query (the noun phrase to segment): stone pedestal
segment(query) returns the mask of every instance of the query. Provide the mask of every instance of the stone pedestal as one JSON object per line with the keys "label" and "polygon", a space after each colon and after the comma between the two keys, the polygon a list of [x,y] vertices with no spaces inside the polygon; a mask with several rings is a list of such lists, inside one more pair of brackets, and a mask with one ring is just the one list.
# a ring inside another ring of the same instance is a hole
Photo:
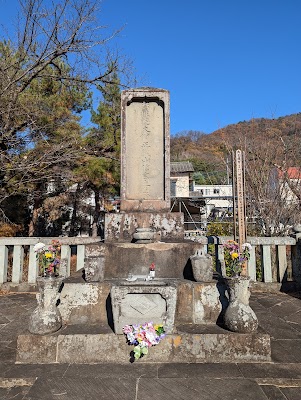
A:
{"label": "stone pedestal", "polygon": [[59,298],[59,294],[58,292],[62,283],[63,279],[62,277],[54,278],[56,277],[49,277],[45,278],[41,277],[37,277],[37,282],[39,290],[39,293],[37,293],[37,298],[38,306],[33,312],[30,318],[29,327],[29,331],[34,334],[38,334],[41,335],[55,332],[60,329],[62,325],[62,321],[60,313],[57,307],[57,301]]}
{"label": "stone pedestal", "polygon": [[224,318],[225,326],[230,330],[234,332],[245,333],[256,332],[258,325],[258,320],[254,312],[249,305],[250,289],[249,291],[250,277],[241,276],[239,277],[227,278],[227,282],[229,289],[229,298],[230,296],[229,304],[226,310]]}
{"label": "stone pedestal", "polygon": [[184,241],[184,218],[183,213],[167,212],[154,213],[150,212],[122,212],[117,214],[109,213],[105,215],[105,242],[131,242],[133,239],[137,229],[144,228],[151,229],[154,234],[153,241]]}

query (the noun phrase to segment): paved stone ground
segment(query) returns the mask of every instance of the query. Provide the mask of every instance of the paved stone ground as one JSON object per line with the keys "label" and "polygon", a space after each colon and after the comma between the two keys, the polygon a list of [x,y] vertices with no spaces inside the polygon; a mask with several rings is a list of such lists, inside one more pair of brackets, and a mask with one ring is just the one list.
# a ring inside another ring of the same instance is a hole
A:
{"label": "paved stone ground", "polygon": [[251,295],[251,304],[258,317],[261,331],[269,333],[272,339],[272,363],[206,364],[144,364],[114,365],[97,364],[93,365],[75,364],[51,365],[15,365],[16,340],[17,334],[26,333],[29,315],[36,306],[35,294],[0,294],[0,399],[31,400],[57,399],[64,400],[99,400],[106,399],[127,400],[170,399],[201,400],[248,400],[301,400],[301,294],[277,294],[257,292]]}

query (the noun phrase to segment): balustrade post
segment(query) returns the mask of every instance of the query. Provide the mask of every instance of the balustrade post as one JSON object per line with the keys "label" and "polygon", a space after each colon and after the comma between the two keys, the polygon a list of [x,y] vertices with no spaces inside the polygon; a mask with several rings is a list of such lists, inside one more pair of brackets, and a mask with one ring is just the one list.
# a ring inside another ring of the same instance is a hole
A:
{"label": "balustrade post", "polygon": [[252,246],[251,250],[250,251],[250,258],[248,262],[248,277],[249,275],[252,281],[256,281],[256,257],[255,246]]}
{"label": "balustrade post", "polygon": [[301,288],[301,224],[296,224],[293,228],[294,232],[295,232],[293,236],[295,237],[296,241],[296,245],[291,247],[292,265],[292,272],[295,282],[297,283],[298,289]]}
{"label": "balustrade post", "polygon": [[226,269],[224,257],[224,248],[222,244],[220,244],[220,241],[218,237],[218,242],[216,246],[215,245],[216,251],[216,262],[217,272],[218,272],[224,277],[226,277]]}
{"label": "balustrade post", "polygon": [[38,261],[36,255],[36,254],[34,251],[34,245],[30,245],[29,252],[29,256],[28,275],[28,283],[33,284],[37,283],[36,282],[37,277],[39,273],[38,268]]}
{"label": "balustrade post", "polygon": [[0,248],[0,284],[7,282],[7,275],[8,257],[8,250],[7,246],[3,245],[1,245]]}
{"label": "balustrade post", "polygon": [[69,245],[62,245],[61,248],[61,257],[62,261],[64,258],[66,261],[66,268],[65,277],[69,277],[70,275],[70,269],[71,249]]}
{"label": "balustrade post", "polygon": [[279,276],[279,282],[282,283],[284,277],[287,270],[287,266],[288,266],[287,262],[286,245],[278,245],[278,252]]}
{"label": "balustrade post", "polygon": [[262,258],[263,272],[264,282],[269,283],[273,282],[272,275],[271,256],[271,250],[270,245],[262,245]]}
{"label": "balustrade post", "polygon": [[12,283],[21,283],[22,281],[23,270],[24,256],[24,250],[22,245],[15,245],[14,248],[13,253],[13,257],[12,276]]}
{"label": "balustrade post", "polygon": [[77,256],[76,271],[80,270],[80,269],[84,268],[85,249],[85,245],[77,245]]}

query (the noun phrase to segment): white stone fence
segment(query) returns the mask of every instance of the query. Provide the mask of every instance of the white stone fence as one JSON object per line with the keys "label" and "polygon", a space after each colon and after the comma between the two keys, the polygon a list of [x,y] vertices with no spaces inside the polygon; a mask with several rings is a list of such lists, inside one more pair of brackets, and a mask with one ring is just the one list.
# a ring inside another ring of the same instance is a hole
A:
{"label": "white stone fence", "polygon": [[[301,271],[300,246],[294,237],[287,236],[285,237],[248,237],[246,241],[252,245],[252,249],[250,253],[250,259],[248,263],[248,273],[253,281],[259,281],[258,276],[261,276],[261,282],[270,283],[282,283],[284,276],[287,281],[295,281],[300,283]],[[186,231],[185,235],[185,239],[193,240],[205,245],[208,252],[213,253],[217,270],[225,277],[226,271],[224,257],[224,250],[223,245],[229,240],[233,240],[233,237],[222,237],[212,236],[206,237],[202,236],[198,236],[197,231]]]}
{"label": "white stone fence", "polygon": [[[61,238],[42,238],[8,237],[6,238],[0,238],[0,285],[9,281],[14,286],[26,282],[29,284],[35,284],[38,273],[38,269],[36,255],[33,250],[35,244],[39,242],[50,244],[53,239],[61,241],[61,257],[67,265],[65,275],[70,277],[71,247],[76,255],[76,271],[84,267],[85,245],[87,244],[100,242],[101,238],[82,237],[71,238],[67,237]],[[250,261],[248,263],[248,272],[253,281],[259,280],[266,283],[281,283],[284,277],[289,281],[293,280],[300,283],[301,279],[301,255],[300,246],[296,244],[296,239],[292,237],[249,237],[248,241],[252,246]],[[196,232],[188,231],[185,238],[196,241],[204,245],[207,250],[213,251],[217,269],[225,277],[225,266],[223,248],[223,244],[232,237],[210,237],[198,236]],[[23,270],[24,258],[24,249],[28,255],[28,271]],[[10,262],[11,268],[8,268],[10,257]],[[258,270],[262,272],[258,276]]]}
{"label": "white stone fence", "polygon": [[34,251],[34,245],[41,242],[47,245],[51,243],[52,240],[59,240],[61,244],[61,259],[66,259],[66,276],[70,276],[71,247],[75,248],[76,256],[76,271],[84,267],[85,245],[89,243],[101,242],[100,238],[95,239],[90,237],[85,238],[81,237],[66,237],[62,238],[58,237],[53,238],[49,237],[2,237],[0,240],[0,285],[8,281],[8,268],[9,262],[8,258],[9,254],[12,254],[11,284],[19,284],[24,281],[24,272],[23,268],[24,262],[24,252],[25,248],[29,252],[28,259],[27,283],[31,284],[35,284],[39,272],[36,258],[36,254]]}

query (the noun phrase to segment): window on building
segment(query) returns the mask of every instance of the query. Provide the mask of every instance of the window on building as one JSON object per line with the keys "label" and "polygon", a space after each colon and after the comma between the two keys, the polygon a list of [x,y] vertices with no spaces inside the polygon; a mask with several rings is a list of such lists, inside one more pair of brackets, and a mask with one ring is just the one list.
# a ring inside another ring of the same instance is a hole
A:
{"label": "window on building", "polygon": [[171,182],[170,187],[171,193],[171,197],[176,197],[176,185],[177,181],[176,179],[172,179]]}

